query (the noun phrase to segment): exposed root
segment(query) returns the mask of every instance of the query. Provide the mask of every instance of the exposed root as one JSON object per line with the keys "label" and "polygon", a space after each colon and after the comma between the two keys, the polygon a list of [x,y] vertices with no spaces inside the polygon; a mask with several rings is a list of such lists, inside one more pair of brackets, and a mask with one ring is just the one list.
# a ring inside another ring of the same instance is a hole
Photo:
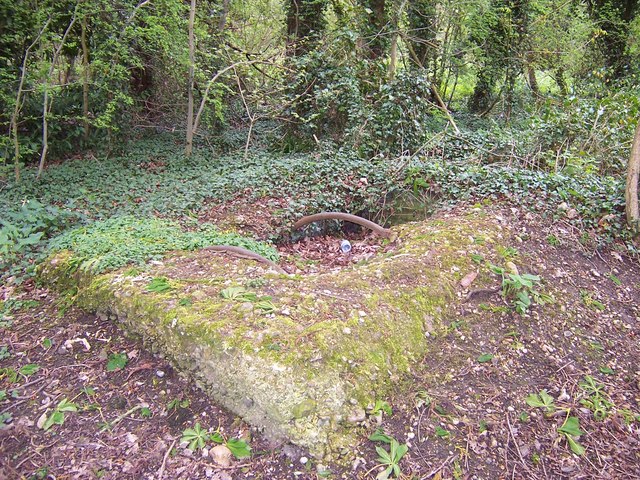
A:
{"label": "exposed root", "polygon": [[249,259],[269,265],[279,273],[286,274],[287,272],[281,267],[274,262],[250,250],[241,247],[224,245],[216,245],[214,246],[209,246],[202,249],[203,250],[209,250],[227,253],[237,257]]}
{"label": "exposed root", "polygon": [[310,223],[323,220],[339,220],[346,221],[360,225],[373,231],[377,234],[393,241],[395,240],[395,233],[371,221],[355,215],[337,212],[323,212],[317,214],[306,216],[300,219],[294,224],[293,229],[298,229]]}

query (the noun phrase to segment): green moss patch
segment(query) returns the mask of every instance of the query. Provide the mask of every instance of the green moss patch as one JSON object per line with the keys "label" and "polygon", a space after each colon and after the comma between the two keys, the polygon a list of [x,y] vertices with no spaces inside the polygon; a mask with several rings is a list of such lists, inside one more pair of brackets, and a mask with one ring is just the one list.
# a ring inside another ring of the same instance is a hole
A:
{"label": "green moss patch", "polygon": [[76,286],[79,307],[115,318],[141,336],[149,347],[169,357],[179,369],[189,373],[213,398],[272,437],[286,439],[308,448],[315,457],[333,457],[351,443],[359,412],[401,387],[403,378],[439,341],[439,335],[452,320],[457,286],[463,275],[478,268],[471,255],[495,258],[494,248],[506,234],[496,222],[475,215],[465,218],[455,217],[398,226],[398,250],[340,271],[304,276],[279,275],[260,264],[206,251],[174,253],[139,270],[123,270],[104,274],[90,273],[78,267],[74,252],[64,251],[53,256],[40,268],[40,278],[63,289]]}

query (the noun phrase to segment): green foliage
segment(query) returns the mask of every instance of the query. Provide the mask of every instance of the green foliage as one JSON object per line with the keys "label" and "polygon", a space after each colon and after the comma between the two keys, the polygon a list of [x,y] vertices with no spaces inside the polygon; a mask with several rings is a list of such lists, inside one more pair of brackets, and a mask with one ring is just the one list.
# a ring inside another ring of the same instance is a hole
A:
{"label": "green foliage", "polygon": [[523,274],[508,272],[502,267],[491,265],[490,267],[493,272],[502,276],[502,293],[505,298],[512,302],[514,308],[519,315],[524,315],[533,303],[543,305],[550,302],[553,299],[548,295],[538,291],[537,286],[541,280],[539,276],[528,274]]}
{"label": "green foliage", "polygon": [[19,269],[12,265],[19,256],[28,261],[34,258],[34,253],[44,240],[61,231],[78,218],[77,214],[68,212],[54,205],[45,206],[35,199],[21,203],[17,209],[11,209],[9,205],[0,208],[2,215],[0,219],[0,271],[9,270],[9,273],[14,274],[19,273]]}
{"label": "green foliage", "polygon": [[203,430],[200,425],[200,423],[196,423],[193,428],[188,428],[183,432],[182,436],[181,441],[188,442],[188,448],[193,451],[203,448],[209,439],[209,435],[207,431]]}
{"label": "green foliage", "polygon": [[3,412],[1,413],[0,414],[0,430],[1,430],[5,428],[11,423],[12,419],[12,414],[8,412]]}
{"label": "green foliage", "polygon": [[564,435],[569,445],[571,450],[577,455],[582,456],[585,452],[585,448],[577,441],[572,437],[579,437],[585,433],[579,429],[579,419],[576,417],[571,417],[567,416],[562,426],[558,428],[558,432]]}
{"label": "green foliage", "polygon": [[390,417],[393,413],[392,409],[388,402],[383,400],[377,399],[372,410],[372,414],[375,415],[379,412],[383,412]]}
{"label": "green foliage", "polygon": [[168,402],[167,405],[167,410],[176,410],[179,408],[185,408],[189,407],[190,403],[190,399],[180,398],[175,398]]}
{"label": "green foliage", "polygon": [[0,368],[0,379],[5,379],[10,383],[16,383],[18,379],[18,372],[14,369],[10,367],[2,367],[4,368]]}
{"label": "green foliage", "polygon": [[0,346],[0,361],[11,357],[11,354],[7,346],[3,345],[4,346]]}
{"label": "green foliage", "polygon": [[259,297],[256,293],[248,291],[242,286],[233,286],[222,290],[220,294],[223,298],[241,302],[252,302],[255,308],[266,314],[275,313],[276,308],[272,301],[270,296],[265,296]]}
{"label": "green foliage", "polygon": [[[584,447],[573,437],[578,437],[584,434],[579,428],[579,418],[569,416],[569,409],[567,409],[567,415],[562,425],[558,429],[558,433],[564,435],[571,450],[578,455],[583,455],[585,451]],[[547,415],[551,415],[558,410],[553,398],[548,394],[546,390],[542,390],[537,394],[530,394],[525,400],[528,405],[537,408],[542,408]]]}
{"label": "green foliage", "polygon": [[128,358],[126,353],[112,353],[109,357],[107,362],[106,369],[109,373],[117,370],[122,370],[126,366],[128,362]]}
{"label": "green foliage", "polygon": [[580,295],[584,304],[589,308],[600,311],[604,311],[606,309],[606,305],[599,301],[593,298],[593,293],[586,290],[581,290]]}
{"label": "green foliage", "polygon": [[[184,50],[186,39],[185,5],[175,0],[168,0],[141,5],[135,3],[93,0],[85,2],[63,2],[49,3],[25,2],[8,7],[6,1],[0,7],[0,16],[3,20],[0,42],[0,65],[3,65],[0,86],[0,103],[8,107],[0,113],[0,123],[5,124],[16,106],[20,127],[18,131],[19,159],[12,159],[13,134],[0,136],[0,160],[17,160],[20,164],[36,158],[42,146],[43,93],[49,93],[49,107],[46,113],[48,123],[49,153],[57,157],[69,154],[81,147],[99,146],[113,142],[119,129],[121,139],[130,131],[125,127],[131,124],[133,112],[143,110],[144,102],[153,92],[159,96],[178,98],[178,89],[161,91],[161,86],[179,83],[186,68]],[[87,77],[89,116],[83,113],[83,82]],[[88,66],[82,60],[82,31],[88,51]],[[16,92],[23,76],[22,98],[18,99]],[[163,82],[153,82],[154,74],[162,75]],[[89,135],[85,136],[84,121],[90,125]],[[37,39],[30,51],[26,56],[25,48]],[[61,48],[59,54],[54,65],[54,52]],[[61,40],[68,29],[65,43]],[[83,76],[88,67],[90,76]]]}
{"label": "green foliage", "polygon": [[244,440],[236,438],[225,439],[219,431],[211,433],[200,426],[197,422],[193,428],[188,428],[184,430],[181,439],[182,442],[187,442],[190,450],[195,451],[204,448],[207,442],[211,441],[220,444],[225,444],[237,459],[243,459],[251,456],[251,447]]}
{"label": "green foliage", "polygon": [[390,445],[389,451],[379,446],[375,447],[378,454],[378,460],[382,465],[386,465],[386,469],[375,477],[378,480],[386,480],[393,474],[396,478],[401,476],[402,474],[401,470],[399,466],[399,462],[408,451],[408,446],[403,444],[401,445],[394,439],[392,439]]}
{"label": "green foliage", "polygon": [[579,384],[580,388],[586,393],[587,397],[582,399],[580,403],[590,409],[593,413],[595,420],[602,421],[607,418],[613,405],[608,396],[604,390],[604,386],[596,381],[593,377],[586,375],[583,380]]}
{"label": "green foliage", "polygon": [[554,412],[556,408],[553,397],[548,394],[546,390],[542,390],[537,394],[530,394],[525,400],[528,405],[534,407],[539,408],[543,408],[546,413],[550,413]]}
{"label": "green foliage", "polygon": [[[222,243],[247,247],[268,258],[275,259],[275,251],[234,235],[215,232],[212,226],[198,226],[192,218],[211,201],[222,202],[244,191],[248,201],[265,196],[290,200],[288,207],[277,211],[273,224],[272,236],[277,237],[288,231],[292,221],[304,213],[325,210],[338,210],[350,212],[374,211],[393,185],[395,165],[379,161],[362,160],[346,149],[339,151],[329,149],[317,155],[297,155],[281,156],[260,152],[252,153],[246,161],[236,155],[212,158],[208,150],[196,150],[188,160],[170,136],[160,136],[129,145],[126,155],[109,159],[84,159],[50,167],[39,182],[34,181],[33,172],[24,172],[22,183],[8,182],[0,194],[0,218],[9,219],[22,214],[21,205],[28,198],[27,206],[36,201],[41,205],[37,210],[54,217],[46,220],[48,227],[37,244],[9,257],[2,256],[4,263],[3,276],[32,274],[34,260],[44,253],[49,237],[79,222],[85,223],[115,216],[122,217],[97,226],[97,230],[104,230],[102,240],[89,236],[90,226],[51,244],[51,248],[62,248],[64,243],[70,247],[87,233],[87,249],[98,252],[112,248],[100,242],[114,243],[116,237],[124,241],[137,240],[130,255],[136,263],[148,254],[155,257],[165,252],[164,248],[151,239],[149,235],[159,236],[158,243],[165,243],[167,248],[196,248],[199,244]],[[156,214],[166,218],[181,218],[193,232],[185,234],[176,231],[175,224],[153,219]],[[129,260],[116,254],[99,261],[106,266],[112,261],[121,266]],[[32,227],[37,221],[25,218],[24,224],[33,235]],[[12,237],[7,248],[15,252],[17,240]],[[116,245],[123,257],[127,245]],[[142,246],[136,236],[146,235]],[[121,227],[122,232],[108,232]],[[161,167],[149,168],[150,163]]]}
{"label": "green foliage", "polygon": [[52,413],[47,416],[44,422],[40,427],[46,431],[48,430],[54,425],[63,425],[65,421],[65,413],[73,412],[77,412],[78,408],[76,404],[70,401],[65,397],[55,408]]}
{"label": "green foliage", "polygon": [[[252,299],[255,299],[255,294],[246,291],[245,287],[239,286],[229,287],[221,290],[220,294],[223,298],[232,300],[241,301]],[[251,295],[248,297],[247,295]]]}
{"label": "green foliage", "polygon": [[538,146],[541,150],[541,160],[556,171],[562,169],[565,174],[582,177],[586,174],[617,174],[625,171],[628,154],[628,143],[631,139],[640,113],[640,91],[639,87],[608,91],[603,96],[602,87],[598,86],[583,96],[573,95],[569,96],[560,103],[549,101],[540,111],[531,117],[531,123],[527,125],[530,133],[526,137],[533,147]]}
{"label": "green foliage", "polygon": [[[297,83],[293,88],[294,102],[291,113],[299,123],[298,134],[308,137],[328,136],[337,140],[346,141],[352,148],[356,148],[361,158],[368,158],[382,153],[387,154],[418,150],[431,136],[433,132],[438,131],[445,125],[441,115],[430,100],[431,94],[431,85],[425,72],[421,70],[400,70],[392,81],[383,83],[375,90],[371,88],[371,80],[364,64],[348,65],[332,60],[326,52],[314,52],[298,60]],[[296,93],[306,88],[311,90],[308,94],[300,96]],[[302,145],[309,142],[303,138]]]}
{"label": "green foliage", "polygon": [[153,278],[146,288],[148,292],[163,293],[172,290],[172,287],[169,282],[167,278],[163,277],[157,277]]}
{"label": "green foliage", "polygon": [[30,376],[36,373],[40,368],[41,367],[37,364],[26,364],[20,368],[18,372],[22,375],[26,377]]}
{"label": "green foliage", "polygon": [[379,442],[383,442],[389,444],[390,444],[393,439],[394,438],[384,433],[384,431],[380,428],[378,428],[373,434],[368,437],[370,441]]}
{"label": "green foliage", "polygon": [[234,456],[238,459],[246,458],[251,456],[251,449],[249,445],[243,440],[235,438],[230,438],[226,443],[226,445]]}
{"label": "green foliage", "polygon": [[[54,252],[64,250],[71,250],[80,263],[78,268],[98,273],[122,267],[128,264],[141,264],[150,259],[160,259],[166,252],[174,250],[191,250],[212,245],[233,245],[251,249],[269,258],[277,259],[277,254],[274,248],[235,234],[220,234],[211,224],[204,224],[194,231],[184,231],[177,223],[155,218],[141,219],[129,216],[121,216],[94,223],[88,226],[75,229],[65,233],[54,239],[49,245],[49,251]],[[155,279],[149,287],[157,291],[165,291],[172,288],[160,279]]]}
{"label": "green foliage", "polygon": [[483,354],[477,357],[478,364],[479,363],[485,363],[489,362],[493,359],[494,355],[489,353],[485,354]]}
{"label": "green foliage", "polygon": [[[624,217],[624,181],[620,178],[592,175],[578,177],[499,165],[472,165],[468,163],[443,163],[424,158],[411,164],[407,170],[413,177],[420,176],[428,186],[426,193],[442,200],[466,200],[491,199],[526,207],[548,217],[564,217],[562,205],[568,205],[575,209],[579,215],[572,219],[564,218],[580,230],[590,232],[599,243],[609,243],[616,239],[631,239]],[[629,243],[629,249],[634,247]]]}
{"label": "green foliage", "polygon": [[382,430],[379,429],[368,438],[373,441],[383,442],[389,445],[389,451],[380,446],[376,446],[376,451],[378,454],[378,461],[381,465],[386,466],[385,470],[379,473],[376,477],[377,480],[385,480],[393,476],[397,478],[401,476],[402,474],[399,464],[401,460],[408,451],[408,446],[404,444],[400,444],[395,438],[385,434]]}

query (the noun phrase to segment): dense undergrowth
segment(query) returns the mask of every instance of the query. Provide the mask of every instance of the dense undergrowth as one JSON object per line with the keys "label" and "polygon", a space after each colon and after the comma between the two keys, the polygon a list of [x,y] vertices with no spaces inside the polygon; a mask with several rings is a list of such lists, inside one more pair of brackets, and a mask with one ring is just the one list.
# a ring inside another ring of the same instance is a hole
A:
{"label": "dense undergrowth", "polygon": [[[527,206],[543,214],[563,218],[584,232],[586,238],[599,244],[628,239],[624,218],[624,179],[592,174],[571,176],[542,169],[524,168],[518,163],[480,157],[481,149],[455,149],[456,142],[466,142],[464,135],[444,134],[438,136],[417,155],[393,158],[381,154],[369,159],[361,159],[351,149],[328,146],[314,153],[283,154],[259,150],[251,151],[247,158],[238,152],[221,155],[209,148],[198,148],[190,159],[184,156],[180,140],[169,135],[150,137],[130,144],[124,154],[113,158],[85,158],[50,167],[39,181],[27,173],[20,184],[6,182],[0,189],[0,245],[2,277],[19,281],[31,275],[38,259],[56,249],[71,247],[85,257],[100,257],[94,268],[114,268],[129,262],[140,262],[173,249],[196,248],[216,242],[245,246],[269,257],[275,255],[267,246],[237,236],[226,237],[209,226],[194,227],[198,212],[206,207],[241,195],[248,198],[272,197],[288,199],[288,206],[274,212],[273,240],[285,237],[290,227],[299,216],[324,210],[376,215],[384,220],[390,199],[404,191],[431,202],[490,199]],[[72,227],[82,226],[114,217],[90,230],[82,229],[54,238]],[[567,215],[571,209],[578,215]]]}
{"label": "dense undergrowth", "polygon": [[150,259],[159,259],[168,252],[174,250],[193,250],[212,245],[229,245],[247,248],[272,260],[278,260],[278,253],[274,248],[257,241],[232,233],[221,233],[211,224],[198,225],[194,230],[185,231],[176,223],[168,220],[156,218],[140,219],[132,216],[124,215],[93,223],[88,226],[75,228],[61,234],[49,243],[48,250],[52,252],[67,250],[74,251],[74,259],[80,268],[97,273],[118,268],[132,263],[141,264]]}

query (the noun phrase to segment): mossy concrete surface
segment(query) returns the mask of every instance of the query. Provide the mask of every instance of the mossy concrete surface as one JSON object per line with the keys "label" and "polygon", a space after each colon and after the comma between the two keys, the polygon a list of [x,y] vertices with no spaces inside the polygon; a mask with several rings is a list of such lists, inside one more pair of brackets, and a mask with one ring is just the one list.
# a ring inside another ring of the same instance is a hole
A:
{"label": "mossy concrete surface", "polygon": [[[150,262],[144,269],[125,269],[95,276],[78,268],[72,252],[58,253],[40,267],[40,278],[50,285],[73,293],[80,308],[113,318],[142,337],[149,347],[167,357],[181,370],[190,374],[214,399],[275,439],[285,439],[304,447],[319,458],[334,458],[350,446],[357,424],[364,420],[367,407],[403,386],[403,379],[430,349],[437,348],[438,336],[452,320],[457,284],[464,275],[477,268],[471,254],[493,257],[494,248],[506,234],[497,220],[475,213],[466,217],[443,218],[393,227],[398,234],[398,249],[341,271],[305,276],[279,275],[254,262],[208,252],[173,252],[162,262]],[[165,277],[171,289],[160,293],[147,290],[152,278]],[[220,291],[240,285],[253,294],[224,299]],[[480,287],[490,278],[481,274],[474,285]]]}

